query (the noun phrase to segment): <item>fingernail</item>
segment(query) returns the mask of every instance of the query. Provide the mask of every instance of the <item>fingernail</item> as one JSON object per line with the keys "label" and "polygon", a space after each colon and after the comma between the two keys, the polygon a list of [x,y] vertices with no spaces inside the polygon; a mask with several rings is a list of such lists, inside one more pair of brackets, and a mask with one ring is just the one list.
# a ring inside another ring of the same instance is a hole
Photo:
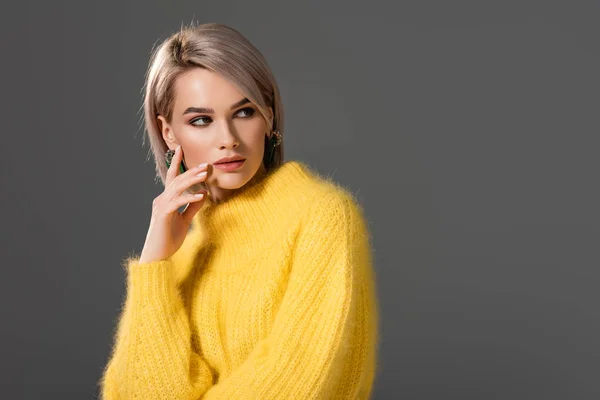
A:
{"label": "fingernail", "polygon": [[203,163],[198,165],[199,168],[203,168],[207,166],[209,164],[207,163]]}
{"label": "fingernail", "polygon": [[181,145],[178,145],[176,149],[176,151],[180,151]]}

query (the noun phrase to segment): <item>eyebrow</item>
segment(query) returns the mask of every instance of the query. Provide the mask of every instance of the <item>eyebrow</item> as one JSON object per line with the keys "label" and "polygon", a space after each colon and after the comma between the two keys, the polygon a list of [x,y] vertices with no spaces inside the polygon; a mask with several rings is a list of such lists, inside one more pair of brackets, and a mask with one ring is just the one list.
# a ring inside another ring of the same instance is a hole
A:
{"label": "eyebrow", "polygon": [[[202,107],[187,107],[183,113],[183,115],[190,113],[214,113],[214,110],[212,108]],[[233,104],[230,108],[232,110],[245,104],[250,102],[249,98],[245,98]]]}

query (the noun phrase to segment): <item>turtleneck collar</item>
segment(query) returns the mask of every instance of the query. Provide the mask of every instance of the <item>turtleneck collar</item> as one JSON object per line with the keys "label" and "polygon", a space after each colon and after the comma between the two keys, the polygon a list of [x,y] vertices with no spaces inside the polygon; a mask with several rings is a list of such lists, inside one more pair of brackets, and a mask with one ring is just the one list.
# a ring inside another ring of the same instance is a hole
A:
{"label": "turtleneck collar", "polygon": [[214,203],[209,197],[203,206],[194,217],[192,224],[206,234],[211,242],[220,242],[225,239],[234,243],[248,243],[252,239],[249,235],[260,240],[267,238],[273,234],[273,224],[284,223],[286,216],[295,213],[294,207],[300,206],[304,200],[310,197],[309,186],[315,184],[316,175],[307,165],[299,161],[292,160],[286,162],[263,177],[260,181],[220,203]]}

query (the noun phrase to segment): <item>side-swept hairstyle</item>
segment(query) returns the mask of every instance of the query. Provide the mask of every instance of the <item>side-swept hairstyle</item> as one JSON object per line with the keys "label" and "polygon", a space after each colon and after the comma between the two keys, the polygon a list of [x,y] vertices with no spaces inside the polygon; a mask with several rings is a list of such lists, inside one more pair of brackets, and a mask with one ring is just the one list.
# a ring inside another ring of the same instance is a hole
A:
{"label": "side-swept hairstyle", "polygon": [[[256,106],[267,122],[267,130],[278,130],[283,136],[283,108],[278,87],[272,72],[264,57],[256,47],[238,31],[226,25],[217,23],[205,23],[182,28],[165,40],[152,52],[144,83],[144,111],[145,133],[150,142],[151,151],[155,160],[157,175],[165,185],[167,168],[165,161],[165,152],[169,149],[163,138],[156,117],[161,114],[170,124],[173,113],[175,80],[183,73],[193,68],[201,67],[216,73],[231,83]],[[275,150],[271,164],[264,160],[267,172],[279,166],[283,161],[283,141]],[[269,126],[269,107],[273,108],[273,121]],[[265,147],[269,143],[265,134]]]}

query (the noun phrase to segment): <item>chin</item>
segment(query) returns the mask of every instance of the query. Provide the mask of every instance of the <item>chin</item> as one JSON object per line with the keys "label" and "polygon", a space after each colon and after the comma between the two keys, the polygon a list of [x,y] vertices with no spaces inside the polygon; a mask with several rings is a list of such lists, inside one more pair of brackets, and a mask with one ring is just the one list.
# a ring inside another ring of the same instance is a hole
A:
{"label": "chin", "polygon": [[238,189],[245,185],[251,178],[245,176],[245,174],[227,172],[215,180],[214,184],[219,188],[229,190]]}

